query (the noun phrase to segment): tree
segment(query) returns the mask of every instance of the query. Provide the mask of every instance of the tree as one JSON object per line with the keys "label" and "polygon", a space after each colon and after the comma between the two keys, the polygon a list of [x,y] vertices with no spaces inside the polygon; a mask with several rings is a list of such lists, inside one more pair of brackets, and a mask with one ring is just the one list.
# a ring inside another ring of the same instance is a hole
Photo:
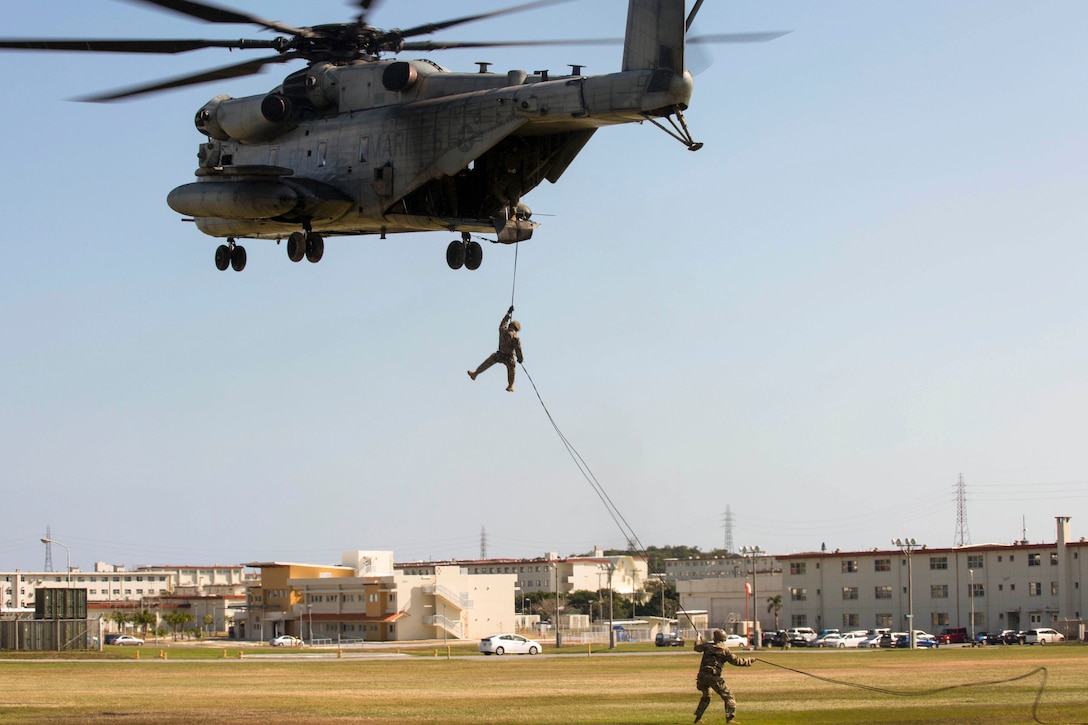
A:
{"label": "tree", "polygon": [[149,628],[156,624],[156,618],[154,614],[148,610],[144,610],[134,613],[131,617],[131,622],[142,629],[143,635],[146,639]]}
{"label": "tree", "polygon": [[783,602],[782,595],[778,594],[767,598],[768,606],[768,612],[773,612],[775,619],[775,626],[776,632],[779,628],[779,616],[780,612],[783,607]]}
{"label": "tree", "polygon": [[211,628],[214,624],[216,618],[211,614],[205,614],[202,620],[206,631],[210,634],[211,632]]}
{"label": "tree", "polygon": [[172,628],[174,640],[177,640],[179,628],[181,629],[187,624],[194,621],[194,616],[187,612],[174,611],[168,613],[163,616],[163,620]]}
{"label": "tree", "polygon": [[117,625],[118,631],[123,632],[126,624],[131,621],[130,615],[120,610],[115,610],[108,615],[107,616],[107,620]]}

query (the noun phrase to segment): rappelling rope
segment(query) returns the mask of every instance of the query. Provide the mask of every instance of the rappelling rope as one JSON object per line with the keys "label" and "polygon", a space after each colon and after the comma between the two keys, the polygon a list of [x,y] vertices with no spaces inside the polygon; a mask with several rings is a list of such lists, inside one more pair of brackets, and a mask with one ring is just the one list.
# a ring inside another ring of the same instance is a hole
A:
{"label": "rappelling rope", "polygon": [[515,295],[516,285],[517,270],[518,252],[520,243],[515,242],[515,255],[513,271],[513,275],[511,295],[511,308],[513,308]]}
{"label": "rappelling rope", "polygon": [[[544,402],[534,381],[522,362],[521,369],[532,386],[537,397],[550,423],[582,475],[590,485],[607,510],[612,519],[630,544],[634,545],[635,550],[644,557],[649,565],[650,558],[648,553],[636,533],[620,512],[578,451],[564,435]],[[690,614],[686,611],[677,599],[677,606],[691,624],[692,629],[698,629]],[[662,574],[665,572],[648,572]]]}

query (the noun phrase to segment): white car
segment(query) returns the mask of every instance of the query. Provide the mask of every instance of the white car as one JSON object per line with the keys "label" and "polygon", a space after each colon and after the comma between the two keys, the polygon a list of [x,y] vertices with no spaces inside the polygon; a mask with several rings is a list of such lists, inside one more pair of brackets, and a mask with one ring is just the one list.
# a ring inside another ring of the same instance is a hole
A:
{"label": "white car", "polygon": [[303,640],[291,635],[281,635],[271,640],[270,644],[275,647],[279,646],[296,647],[301,646]]}
{"label": "white car", "polygon": [[516,634],[499,634],[482,639],[479,645],[479,651],[486,655],[521,654],[535,655],[543,649],[540,643]]}
{"label": "white car", "polygon": [[861,642],[870,638],[868,631],[855,631],[842,634],[836,646],[840,648],[857,648]]}
{"label": "white car", "polygon": [[858,645],[859,648],[878,648],[884,633],[877,634],[870,634],[869,638],[861,641]]}
{"label": "white car", "polygon": [[830,632],[819,636],[808,645],[811,647],[837,647],[842,637],[841,633],[835,632]]}
{"label": "white car", "polygon": [[1026,634],[1024,640],[1025,644],[1033,645],[1037,643],[1043,645],[1048,643],[1061,642],[1065,640],[1065,636],[1051,628],[1040,628],[1029,630]]}
{"label": "white car", "polygon": [[723,642],[727,648],[747,648],[749,645],[748,641],[744,636],[737,634],[728,634]]}

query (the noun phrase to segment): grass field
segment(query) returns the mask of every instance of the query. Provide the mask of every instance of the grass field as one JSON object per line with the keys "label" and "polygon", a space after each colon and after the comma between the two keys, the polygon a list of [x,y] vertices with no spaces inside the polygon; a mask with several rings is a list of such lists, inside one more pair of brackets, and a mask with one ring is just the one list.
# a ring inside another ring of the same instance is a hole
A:
{"label": "grass field", "polygon": [[[171,647],[164,661],[150,644],[136,657],[136,650],[116,650],[86,659],[25,658],[0,660],[0,722],[5,723],[543,723],[690,723],[699,695],[693,684],[699,658],[690,649],[663,651],[650,647],[622,646],[613,653],[569,649],[567,656],[482,657],[468,648],[455,648],[449,660],[444,649],[429,649],[372,660],[328,652],[281,653],[262,650],[237,658],[237,650]],[[986,723],[1088,723],[1088,647],[1075,645],[908,651],[768,651],[755,654],[763,661],[750,668],[727,667],[726,679],[739,702],[737,725],[761,723]],[[702,720],[715,725],[726,721],[717,697]],[[898,695],[846,686],[830,679],[903,693]]]}

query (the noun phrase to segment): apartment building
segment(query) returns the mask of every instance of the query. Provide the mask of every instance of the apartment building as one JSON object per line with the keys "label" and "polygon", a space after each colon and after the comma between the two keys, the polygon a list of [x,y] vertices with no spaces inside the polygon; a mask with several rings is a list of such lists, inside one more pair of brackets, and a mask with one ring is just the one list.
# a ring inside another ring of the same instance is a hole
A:
{"label": "apartment building", "polygon": [[[547,553],[544,557],[536,559],[492,559],[463,561],[459,564],[474,574],[513,574],[516,578],[516,588],[519,595],[537,591],[554,592],[558,589],[560,596],[578,590],[595,591],[611,588],[615,593],[629,596],[644,593],[648,574],[648,564],[645,558],[628,555],[605,556],[599,548],[595,547],[593,553],[586,557],[560,557],[555,553]],[[405,564],[397,567],[410,567],[415,565]]]}

